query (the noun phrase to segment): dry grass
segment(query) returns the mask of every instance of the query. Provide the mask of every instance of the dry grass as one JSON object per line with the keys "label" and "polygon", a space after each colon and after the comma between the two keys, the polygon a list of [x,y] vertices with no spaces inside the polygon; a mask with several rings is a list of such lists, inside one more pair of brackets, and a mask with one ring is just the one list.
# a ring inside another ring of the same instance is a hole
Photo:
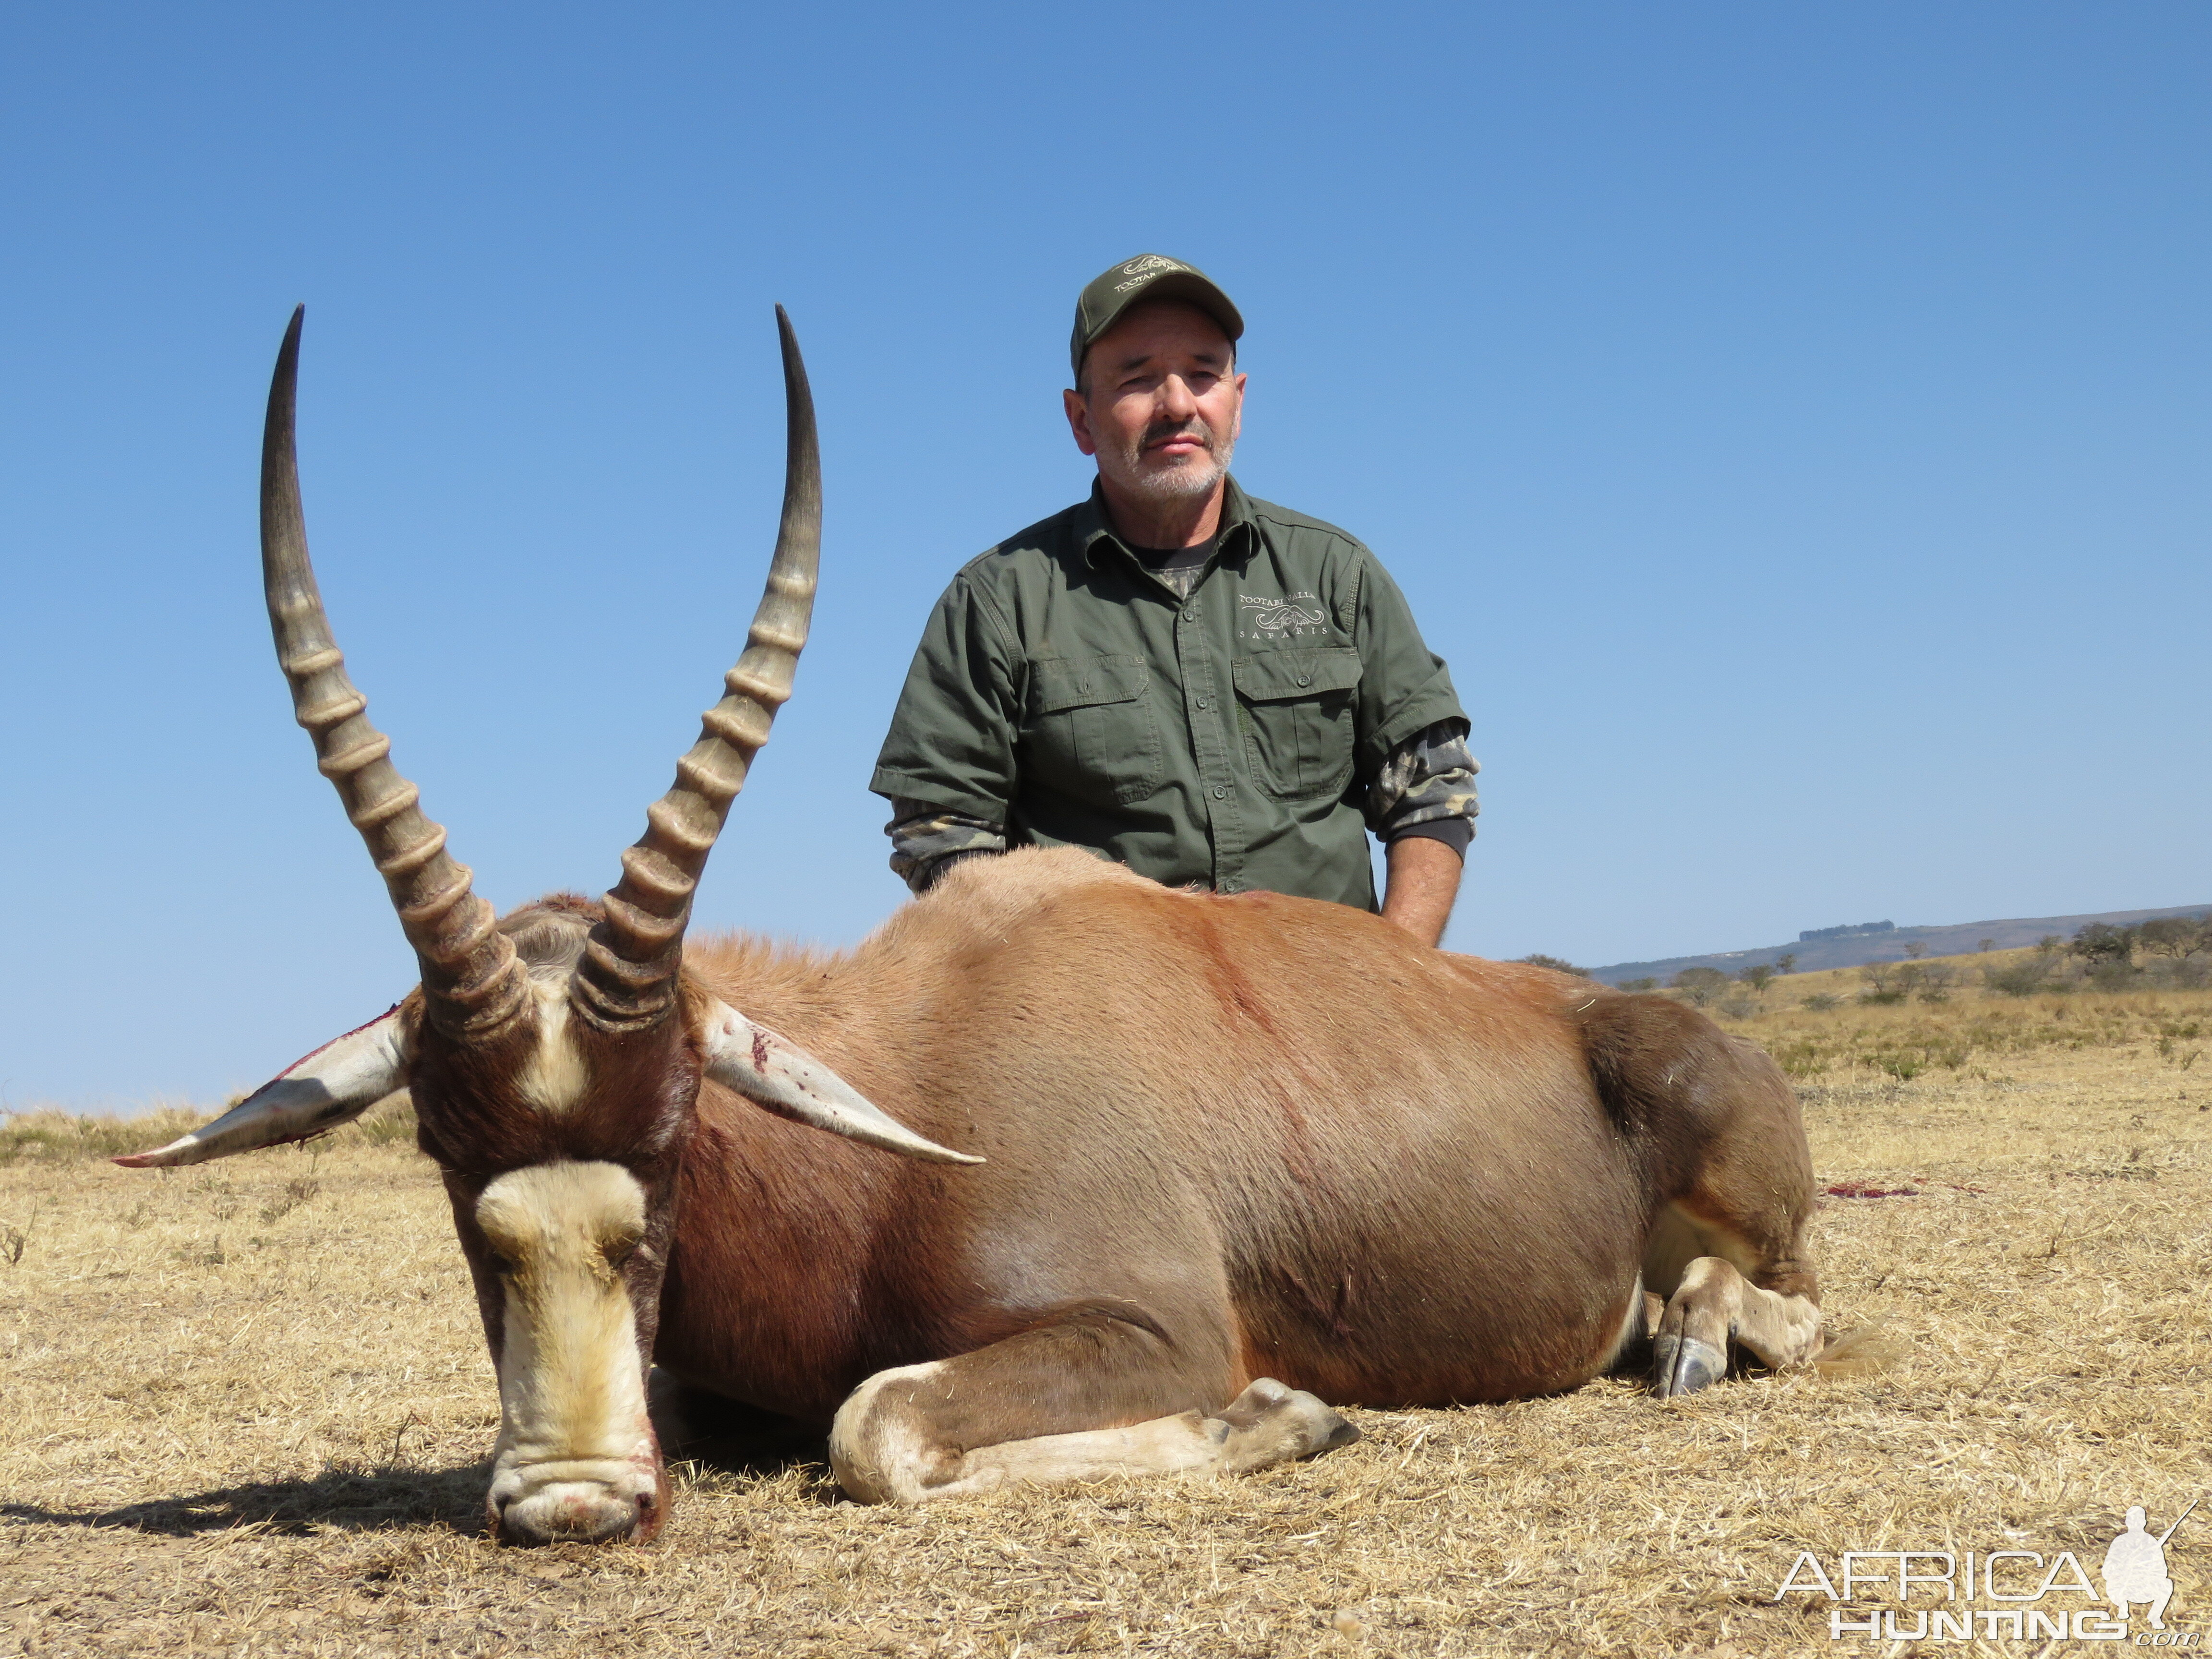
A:
{"label": "dry grass", "polygon": [[[690,1464],[669,1534],[653,1549],[497,1551],[480,1536],[477,1507],[497,1407],[462,1267],[432,1174],[391,1121],[301,1148],[158,1176],[113,1170],[92,1156],[120,1143],[113,1127],[52,1118],[0,1129],[0,1654],[1047,1655],[1836,1654],[1819,1612],[1770,1600],[1796,1552],[1918,1546],[2100,1552],[2133,1501],[2161,1525],[2209,1480],[2212,1078],[2157,1032],[2212,1016],[2203,993],[2016,1004],[1963,992],[1947,1005],[1804,1011],[1813,976],[1781,982],[1742,1027],[1796,1056],[1823,1183],[1917,1189],[1914,1197],[1829,1200],[1817,1243],[1837,1324],[1880,1320],[1913,1345],[1900,1367],[1871,1377],[1749,1379],[1663,1407],[1611,1380],[1561,1397],[1444,1413],[1357,1413],[1364,1442],[1311,1464],[1220,1484],[1132,1483],[888,1511],[840,1504],[815,1462],[747,1473]],[[2195,1630],[2212,1601],[2212,1524],[2200,1513],[2173,1540],[2174,1626]],[[1915,1043],[1965,1052],[1900,1077],[1887,1059]]]}

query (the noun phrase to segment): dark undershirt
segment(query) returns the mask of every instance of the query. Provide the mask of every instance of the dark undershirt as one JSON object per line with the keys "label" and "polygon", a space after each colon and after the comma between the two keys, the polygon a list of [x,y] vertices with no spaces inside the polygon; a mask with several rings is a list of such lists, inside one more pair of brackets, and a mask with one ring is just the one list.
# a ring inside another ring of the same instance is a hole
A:
{"label": "dark undershirt", "polygon": [[1218,534],[1194,546],[1166,550],[1154,549],[1129,544],[1129,550],[1138,561],[1170,587],[1180,599],[1188,599],[1206,562],[1212,557],[1220,538]]}

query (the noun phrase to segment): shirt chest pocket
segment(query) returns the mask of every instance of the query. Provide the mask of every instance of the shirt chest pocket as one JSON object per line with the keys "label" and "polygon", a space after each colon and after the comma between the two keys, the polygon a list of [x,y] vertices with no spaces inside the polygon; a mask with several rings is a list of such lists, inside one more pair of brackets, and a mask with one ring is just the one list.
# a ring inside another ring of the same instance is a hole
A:
{"label": "shirt chest pocket", "polygon": [[1024,763],[1036,781],[1091,805],[1129,805],[1153,793],[1159,781],[1162,752],[1146,659],[1139,654],[1033,661]]}
{"label": "shirt chest pocket", "polygon": [[1355,751],[1354,696],[1363,668],[1356,648],[1275,650],[1232,661],[1232,678],[1238,697],[1238,716],[1252,769],[1261,787],[1282,798],[1312,798],[1340,793],[1350,782]]}

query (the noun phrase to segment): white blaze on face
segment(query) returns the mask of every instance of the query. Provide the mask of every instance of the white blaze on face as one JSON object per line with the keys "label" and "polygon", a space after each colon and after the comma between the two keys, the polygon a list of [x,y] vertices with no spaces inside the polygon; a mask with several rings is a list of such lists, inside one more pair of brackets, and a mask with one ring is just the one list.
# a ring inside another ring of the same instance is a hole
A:
{"label": "white blaze on face", "polygon": [[565,980],[532,979],[530,988],[537,1003],[537,1045],[516,1080],[519,1091],[538,1110],[556,1115],[572,1108],[583,1093],[588,1079],[582,1059],[568,1030],[568,1006]]}
{"label": "white blaze on face", "polygon": [[648,1421],[634,1310],[617,1267],[644,1235],[645,1192],[628,1172],[610,1163],[554,1163],[514,1171],[492,1181],[477,1203],[477,1220],[490,1246],[503,1258],[503,1334],[499,1378],[503,1414],[489,1499],[508,1535],[531,1540],[623,1536],[640,1522],[658,1493],[658,1458]]}

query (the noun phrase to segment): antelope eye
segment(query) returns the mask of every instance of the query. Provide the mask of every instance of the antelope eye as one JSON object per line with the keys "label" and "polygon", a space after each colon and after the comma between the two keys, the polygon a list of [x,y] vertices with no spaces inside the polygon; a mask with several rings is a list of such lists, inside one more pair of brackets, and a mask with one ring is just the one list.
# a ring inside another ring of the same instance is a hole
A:
{"label": "antelope eye", "polygon": [[486,1249],[486,1265],[495,1274],[504,1277],[514,1272],[514,1263],[508,1258],[495,1249]]}
{"label": "antelope eye", "polygon": [[626,1267],[636,1252],[640,1241],[634,1238],[609,1241],[602,1246],[602,1253],[609,1266],[613,1269],[619,1270]]}

